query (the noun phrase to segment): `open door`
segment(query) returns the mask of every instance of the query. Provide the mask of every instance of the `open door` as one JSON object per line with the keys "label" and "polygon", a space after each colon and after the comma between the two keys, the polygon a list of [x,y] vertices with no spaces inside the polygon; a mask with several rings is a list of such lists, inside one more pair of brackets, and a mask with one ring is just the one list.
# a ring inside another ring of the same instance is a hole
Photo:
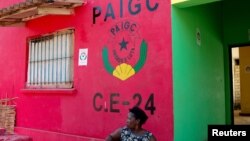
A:
{"label": "open door", "polygon": [[240,47],[232,47],[231,50],[231,58],[232,78],[232,82],[233,112],[233,124],[238,125],[250,125],[250,46],[242,46]]}

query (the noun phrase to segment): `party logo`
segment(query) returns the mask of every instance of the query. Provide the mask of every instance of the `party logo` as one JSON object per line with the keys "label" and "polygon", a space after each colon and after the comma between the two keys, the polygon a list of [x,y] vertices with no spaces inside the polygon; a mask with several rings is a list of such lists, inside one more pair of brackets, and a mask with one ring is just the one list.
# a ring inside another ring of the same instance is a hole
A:
{"label": "party logo", "polygon": [[141,39],[140,32],[139,33],[140,26],[136,23],[132,21],[126,20],[118,23],[117,23],[111,27],[109,31],[109,35],[107,41],[107,45],[104,46],[102,51],[102,55],[105,69],[111,74],[115,77],[119,79],[124,81],[133,76],[144,66],[147,56],[147,45],[146,41],[142,38]]}

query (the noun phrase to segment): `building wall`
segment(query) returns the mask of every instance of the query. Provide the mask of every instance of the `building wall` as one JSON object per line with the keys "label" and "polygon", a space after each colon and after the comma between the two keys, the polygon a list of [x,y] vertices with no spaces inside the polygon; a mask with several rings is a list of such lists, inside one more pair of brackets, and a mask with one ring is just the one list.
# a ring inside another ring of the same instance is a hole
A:
{"label": "building wall", "polygon": [[[153,133],[159,141],[169,141],[173,140],[173,116],[172,93],[172,66],[170,1],[161,0],[157,1],[148,0],[144,1],[138,1],[118,0],[88,0],[86,5],[76,8],[74,16],[48,16],[29,21],[25,26],[17,27],[8,27],[0,28],[0,50],[2,59],[0,60],[1,70],[0,85],[1,97],[18,97],[17,103],[16,132],[32,136],[34,141],[72,141],[70,140],[79,141],[103,139],[112,131],[125,124],[127,115],[128,109],[137,104],[147,112],[149,119],[144,127]],[[27,40],[30,37],[49,33],[66,28],[75,28],[74,59],[74,91],[68,92],[64,91],[60,92],[56,91],[25,91],[28,49]],[[121,63],[114,59],[114,50],[121,51],[119,44],[124,36],[125,39],[130,39],[128,44],[127,49],[134,48],[127,63],[134,67],[138,61],[140,56],[145,57],[145,61],[140,70],[136,69],[136,74],[125,80],[120,80],[108,72],[104,65],[103,58],[103,49],[107,47],[109,55],[109,61],[114,68]],[[88,48],[88,62],[87,66],[78,66],[78,53],[81,48]],[[147,52],[140,55],[140,47],[143,40],[147,45]],[[130,28],[125,27],[125,24],[131,25]]]}
{"label": "building wall", "polygon": [[222,36],[222,21],[221,6],[219,2],[210,4],[185,8],[172,7],[172,21],[173,43],[173,73],[174,95],[174,141],[202,141],[207,140],[207,129],[209,124],[224,124],[226,123],[224,78],[224,68]]}
{"label": "building wall", "polygon": [[231,52],[232,56],[232,76],[233,92],[233,106],[234,110],[240,109],[240,74],[239,57],[239,48],[237,47],[238,48],[233,48],[231,49],[232,53]]}

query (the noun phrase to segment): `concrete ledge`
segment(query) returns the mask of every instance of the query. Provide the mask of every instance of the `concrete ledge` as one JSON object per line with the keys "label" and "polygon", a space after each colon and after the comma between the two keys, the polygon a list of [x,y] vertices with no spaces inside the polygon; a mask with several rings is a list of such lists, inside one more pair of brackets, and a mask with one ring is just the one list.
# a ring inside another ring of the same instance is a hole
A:
{"label": "concrete ledge", "polygon": [[221,1],[222,0],[172,0],[171,3],[172,5],[177,7],[180,8],[186,8],[188,7],[200,5],[209,3]]}
{"label": "concrete ledge", "polygon": [[104,139],[102,139],[90,137],[83,136],[70,134],[55,132],[43,130],[29,128],[19,127],[15,127],[15,132],[19,134],[31,136],[34,141],[104,141]]}
{"label": "concrete ledge", "polygon": [[32,141],[32,138],[30,136],[15,134],[12,134],[8,135],[1,135],[0,137],[0,141]]}

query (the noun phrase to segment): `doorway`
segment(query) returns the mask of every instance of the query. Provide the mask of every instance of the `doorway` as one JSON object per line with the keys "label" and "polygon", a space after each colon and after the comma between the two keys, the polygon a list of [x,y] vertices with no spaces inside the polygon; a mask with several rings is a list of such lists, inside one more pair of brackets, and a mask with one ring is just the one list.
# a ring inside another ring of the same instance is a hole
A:
{"label": "doorway", "polygon": [[250,46],[241,46],[239,47],[232,47],[231,50],[231,59],[232,85],[232,92],[233,116],[233,120],[232,120],[234,125],[250,125],[250,95],[247,93],[250,93],[250,87],[248,86],[250,83],[250,54]]}

